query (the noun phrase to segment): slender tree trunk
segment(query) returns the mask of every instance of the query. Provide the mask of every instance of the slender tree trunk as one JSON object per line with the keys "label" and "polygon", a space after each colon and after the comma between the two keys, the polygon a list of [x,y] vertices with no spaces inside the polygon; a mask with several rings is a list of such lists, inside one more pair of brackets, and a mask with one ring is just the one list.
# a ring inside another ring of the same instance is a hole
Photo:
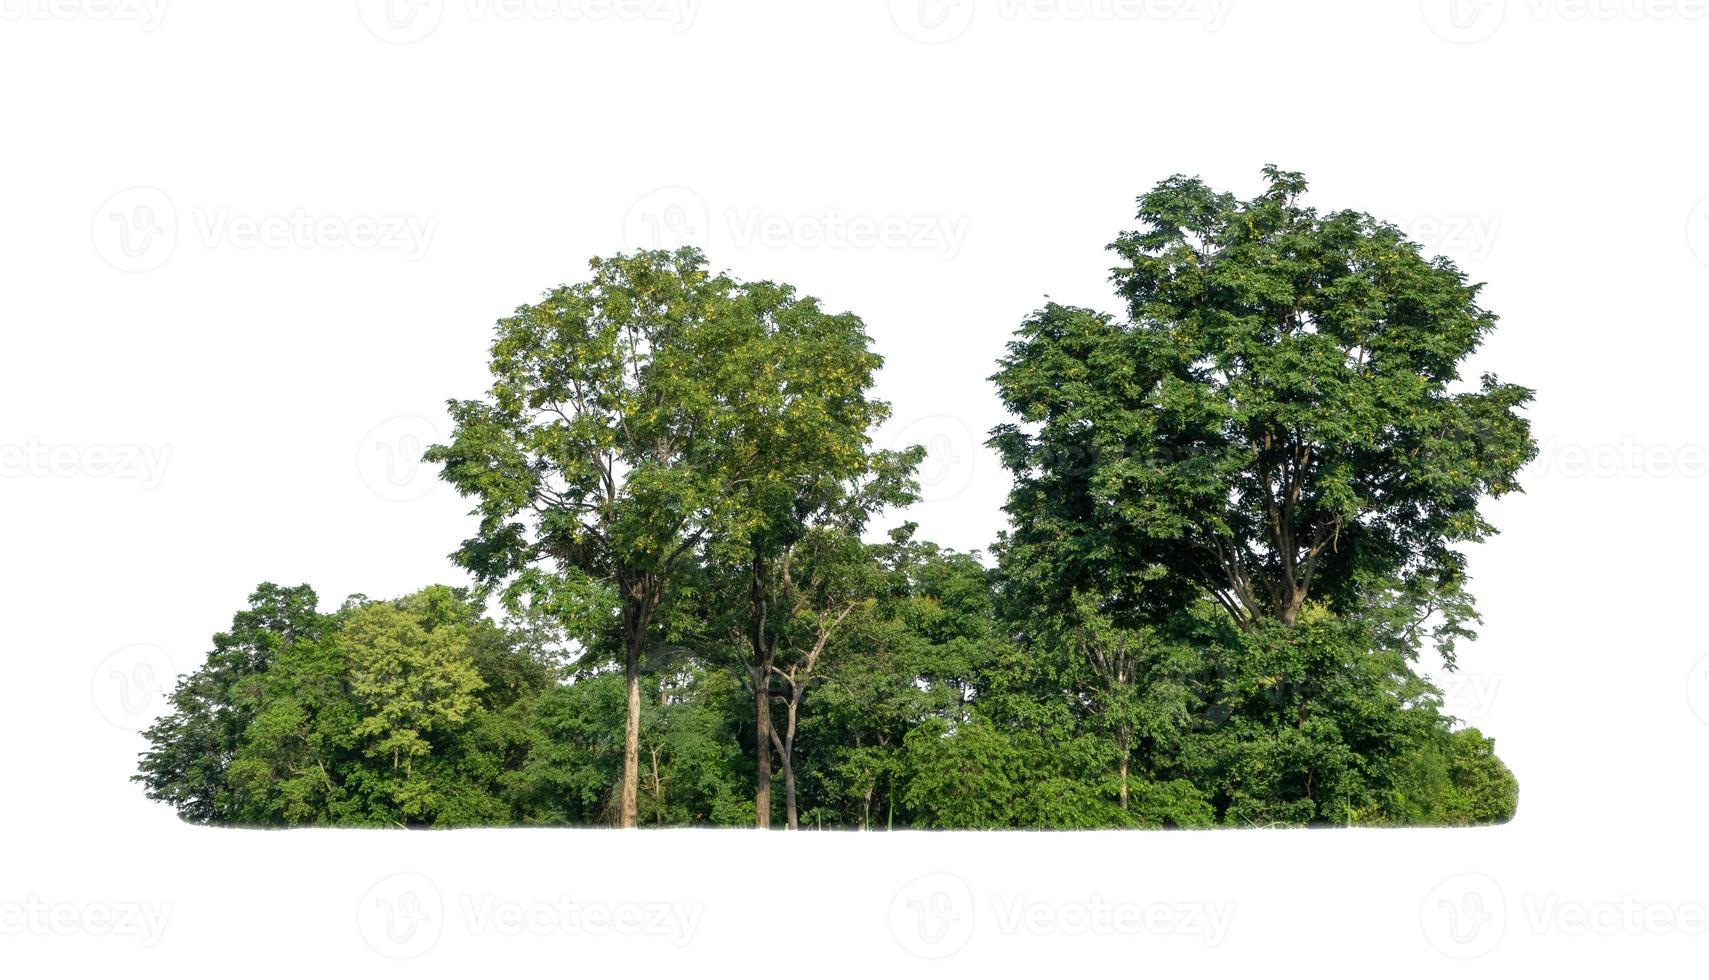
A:
{"label": "slender tree trunk", "polygon": [[1124,727],[1118,735],[1118,744],[1121,751],[1119,801],[1121,810],[1127,811],[1129,804],[1129,772],[1131,748],[1130,749],[1131,733]]}
{"label": "slender tree trunk", "polygon": [[619,825],[623,828],[636,828],[638,823],[639,729],[641,709],[640,636],[632,636],[626,645],[625,668],[627,696],[623,771],[620,801]]}
{"label": "slender tree trunk", "polygon": [[654,799],[655,821],[657,825],[663,826],[662,794],[662,777],[659,758],[661,749],[657,744],[650,748],[651,766],[651,779]]}
{"label": "slender tree trunk", "polygon": [[772,732],[770,706],[767,685],[768,677],[756,668],[755,689],[756,732],[756,828],[768,829],[770,825],[772,769]]}
{"label": "slender tree trunk", "polygon": [[785,785],[787,825],[789,830],[799,830],[799,826],[795,772],[793,762],[793,748],[798,713],[799,693],[793,695],[787,709],[786,734],[779,753],[783,770]]}
{"label": "slender tree trunk", "polygon": [[785,786],[787,825],[789,830],[799,830],[799,824],[795,780],[793,767],[789,759],[786,755],[782,763]]}
{"label": "slender tree trunk", "polygon": [[757,829],[769,829],[771,812],[772,742],[775,737],[770,708],[769,688],[772,663],[772,648],[766,633],[768,607],[765,584],[765,562],[756,546],[750,569],[750,643],[753,659],[751,670],[754,689],[756,726],[755,739],[756,762],[755,825]]}

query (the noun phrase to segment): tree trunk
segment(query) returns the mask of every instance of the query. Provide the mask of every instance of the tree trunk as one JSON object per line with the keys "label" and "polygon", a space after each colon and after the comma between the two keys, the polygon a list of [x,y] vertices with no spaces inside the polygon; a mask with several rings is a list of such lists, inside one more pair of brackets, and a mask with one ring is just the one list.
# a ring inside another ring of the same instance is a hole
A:
{"label": "tree trunk", "polygon": [[785,786],[787,826],[789,830],[799,830],[795,778],[791,761],[786,755],[782,761]]}
{"label": "tree trunk", "polygon": [[756,735],[756,828],[768,829],[770,825],[772,769],[771,762],[771,717],[766,675],[756,669],[755,688]]}
{"label": "tree trunk", "polygon": [[1129,759],[1131,752],[1130,744],[1131,736],[1128,730],[1124,728],[1118,736],[1118,744],[1121,750],[1119,795],[1120,807],[1123,811],[1127,811],[1129,803]]}
{"label": "tree trunk", "polygon": [[650,748],[651,766],[651,778],[653,791],[656,825],[663,826],[662,791],[662,777],[659,758],[661,748],[656,745]]}
{"label": "tree trunk", "polygon": [[634,828],[638,825],[639,727],[641,708],[640,637],[632,636],[626,645],[625,668],[627,698],[622,786],[621,785],[619,824],[621,828]]}
{"label": "tree trunk", "polygon": [[768,607],[765,583],[766,568],[764,560],[757,547],[751,560],[749,589],[750,607],[749,640],[753,657],[751,673],[754,688],[756,727],[755,737],[756,753],[755,826],[759,829],[769,829],[771,812],[772,742],[775,737],[770,709],[769,688],[772,663],[772,648],[766,633]]}
{"label": "tree trunk", "polygon": [[793,748],[798,713],[799,697],[798,693],[792,697],[787,709],[786,735],[779,753],[785,782],[787,826],[791,830],[799,830],[799,825],[795,773],[793,763]]}

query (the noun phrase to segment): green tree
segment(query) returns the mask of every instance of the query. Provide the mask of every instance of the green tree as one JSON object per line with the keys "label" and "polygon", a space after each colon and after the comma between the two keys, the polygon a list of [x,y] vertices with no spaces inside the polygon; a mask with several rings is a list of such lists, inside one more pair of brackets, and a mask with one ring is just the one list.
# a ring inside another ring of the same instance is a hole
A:
{"label": "green tree", "polygon": [[[910,503],[918,490],[912,476],[924,450],[874,451],[870,434],[889,417],[889,405],[869,394],[882,360],[872,349],[863,322],[852,313],[827,314],[814,297],[799,297],[792,286],[761,282],[739,288],[741,336],[721,357],[731,380],[734,427],[730,433],[742,480],[709,549],[719,610],[708,615],[708,631],[737,637],[746,650],[743,666],[753,694],[755,721],[755,824],[762,828],[770,826],[773,752],[783,767],[788,825],[797,827],[792,753],[794,719],[815,668],[798,662],[780,669],[780,651],[800,648],[804,659],[816,661],[857,599],[829,594],[801,588],[790,571],[790,560],[816,530],[836,533],[851,541],[879,508]],[[809,605],[821,614],[822,635],[802,646],[798,636]],[[772,714],[774,700],[783,701],[789,732],[779,733]]]}
{"label": "green tree", "polygon": [[135,780],[143,783],[150,798],[173,804],[182,818],[192,823],[219,824],[237,819],[228,772],[231,762],[259,707],[263,678],[281,652],[300,642],[315,642],[327,631],[330,619],[317,612],[315,591],[305,585],[287,588],[264,582],[249,596],[249,607],[234,616],[230,630],[214,635],[213,648],[203,666],[180,679],[171,698],[172,709],[144,734],[151,746],[142,756]]}
{"label": "green tree", "polygon": [[364,714],[355,731],[370,756],[390,757],[392,770],[402,769],[407,780],[417,759],[432,751],[431,735],[467,722],[483,682],[468,654],[467,606],[449,590],[441,585],[394,603],[371,603],[352,610],[345,619],[340,635],[348,660],[352,695]]}
{"label": "green tree", "polygon": [[995,378],[1006,405],[1023,423],[998,427],[992,440],[1017,481],[1007,509],[1015,526],[1009,548],[1019,561],[1046,566],[1056,601],[1078,589],[1122,597],[1129,607],[1180,605],[1184,586],[1210,594],[1244,628],[1269,618],[1292,624],[1309,598],[1320,597],[1337,611],[1355,610],[1373,589],[1456,610],[1465,572],[1459,545],[1491,534],[1479,501],[1517,489],[1516,474],[1536,454],[1526,421],[1517,414],[1532,392],[1486,375],[1476,387],[1461,386],[1460,364],[1479,347],[1497,319],[1477,304],[1479,290],[1448,259],[1428,259],[1394,227],[1352,210],[1323,215],[1300,204],[1305,179],[1271,167],[1266,191],[1245,202],[1188,177],[1169,178],[1139,200],[1140,230],[1122,235],[1111,247],[1121,260],[1112,277],[1129,310],[1126,322],[1086,309],[1050,304],[1026,321]]}
{"label": "green tree", "polygon": [[636,826],[643,659],[656,645],[655,618],[671,582],[705,540],[736,484],[751,478],[740,465],[730,387],[747,383],[723,352],[741,343],[750,330],[733,280],[709,273],[698,250],[641,252],[593,261],[590,281],[555,288],[541,301],[499,322],[491,360],[493,383],[488,400],[451,402],[455,431],[449,444],[432,447],[426,457],[459,492],[476,499],[480,530],[453,556],[488,587],[503,583],[513,604],[524,598],[555,612],[596,652],[609,649],[623,665],[626,682],[625,738],[618,823]]}

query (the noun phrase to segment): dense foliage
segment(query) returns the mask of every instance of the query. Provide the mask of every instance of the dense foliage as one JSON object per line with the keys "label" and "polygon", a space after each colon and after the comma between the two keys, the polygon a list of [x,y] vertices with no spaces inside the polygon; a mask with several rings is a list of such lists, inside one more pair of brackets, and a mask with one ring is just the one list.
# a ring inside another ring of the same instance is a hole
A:
{"label": "dense foliage", "polygon": [[1511,490],[1535,448],[1520,410],[1531,392],[1490,377],[1466,385],[1458,371],[1495,323],[1460,272],[1366,215],[1303,208],[1304,179],[1271,167],[1266,191],[1246,202],[1177,176],[1140,199],[1140,228],[1112,244],[1125,318],[1052,303],[1026,319],[993,381],[1016,420],[991,438],[1015,480],[994,564],[921,541],[913,524],[875,535],[874,517],[913,498],[919,451],[875,452],[870,437],[890,408],[869,394],[881,362],[856,316],[828,313],[787,286],[712,275],[697,251],[645,252],[595,262],[591,281],[559,288],[498,324],[488,397],[451,403],[456,433],[428,456],[474,505],[479,528],[454,556],[475,582],[378,602],[357,595],[328,613],[308,586],[260,585],[152,729],[137,779],[190,822],[265,826],[694,825],[848,828],[1050,828],[1473,824],[1506,821],[1516,809],[1517,783],[1481,733],[1457,726],[1416,664],[1428,652],[1447,661],[1477,621],[1460,546],[1494,533],[1479,504]]}

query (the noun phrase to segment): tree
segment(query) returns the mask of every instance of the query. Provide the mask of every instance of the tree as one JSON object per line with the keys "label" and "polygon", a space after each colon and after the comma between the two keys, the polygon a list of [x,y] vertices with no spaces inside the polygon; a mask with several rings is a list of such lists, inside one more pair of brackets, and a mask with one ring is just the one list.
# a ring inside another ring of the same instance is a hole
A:
{"label": "tree", "polygon": [[991,440],[1017,481],[1007,509],[1016,525],[1008,547],[1018,560],[1049,567],[1050,600],[1061,604],[1075,590],[1120,596],[1128,609],[1178,606],[1197,589],[1209,594],[1245,629],[1270,618],[1290,625],[1313,596],[1340,612],[1354,609],[1374,590],[1412,598],[1424,608],[1463,610],[1464,544],[1494,531],[1478,510],[1481,499],[1517,490],[1516,474],[1536,454],[1526,421],[1517,414],[1532,392],[1485,375],[1475,388],[1460,385],[1459,366],[1484,340],[1497,318],[1477,304],[1479,290],[1448,259],[1428,259],[1394,227],[1350,210],[1324,215],[1301,205],[1304,177],[1270,167],[1267,190],[1249,201],[1213,191],[1196,178],[1171,177],[1139,200],[1140,230],[1124,234],[1111,247],[1121,260],[1112,279],[1128,308],[1127,322],[1083,308],[1049,304],[1026,321],[994,380],[1021,424],[1000,426]]}
{"label": "tree", "polygon": [[[722,352],[717,370],[728,381],[721,389],[730,392],[732,465],[743,475],[708,546],[718,611],[708,613],[709,632],[733,637],[746,652],[743,665],[753,692],[755,721],[755,824],[763,829],[771,824],[772,751],[780,753],[788,795],[794,782],[792,761],[771,715],[775,681],[791,676],[777,670],[779,645],[800,627],[793,620],[809,597],[790,577],[787,558],[818,528],[854,539],[877,509],[910,503],[918,489],[911,478],[924,450],[873,451],[870,434],[889,417],[889,405],[869,395],[882,359],[872,351],[863,322],[852,313],[829,314],[811,297],[800,297],[791,286],[763,282],[743,285],[737,291],[739,336]],[[802,688],[783,695],[787,712],[797,712],[808,677],[797,673]],[[816,658],[830,638],[828,632],[813,649]],[[825,624],[833,633],[842,617]]]}
{"label": "tree", "polygon": [[805,697],[815,682],[826,678],[833,642],[840,647],[854,627],[849,618],[861,612],[868,618],[876,601],[881,571],[869,551],[857,538],[842,532],[817,529],[789,548],[775,567],[774,579],[765,583],[767,608],[775,610],[766,639],[770,675],[781,682],[785,719],[782,733],[768,723],[771,747],[775,750],[783,768],[787,827],[793,831],[800,828],[796,771],[798,731]]}
{"label": "tree", "polygon": [[233,616],[231,630],[216,634],[205,665],[179,680],[171,699],[172,709],[145,733],[151,748],[142,755],[136,780],[145,784],[148,797],[173,804],[183,819],[194,823],[217,824],[236,820],[236,807],[229,776],[230,764],[260,705],[262,679],[280,654],[300,642],[315,642],[327,631],[330,620],[316,611],[317,597],[308,585],[286,588],[264,582],[249,596],[249,607]]}
{"label": "tree", "polygon": [[441,585],[395,603],[371,603],[350,611],[340,631],[349,665],[351,693],[365,715],[353,732],[367,743],[368,756],[390,756],[392,770],[402,769],[406,779],[413,773],[413,761],[431,751],[431,734],[467,721],[483,682],[468,654],[468,607],[450,590]]}
{"label": "tree", "polygon": [[618,822],[636,827],[643,658],[653,646],[655,616],[671,582],[717,523],[733,486],[747,479],[736,453],[730,385],[744,382],[724,353],[749,333],[733,280],[709,273],[697,249],[673,252],[651,251],[592,261],[590,281],[559,287],[499,323],[491,360],[493,384],[488,400],[449,403],[455,429],[449,444],[432,447],[426,457],[461,494],[476,498],[480,530],[453,556],[489,588],[506,582],[506,596],[554,610],[596,651],[609,649],[623,665],[626,681],[625,739]]}

